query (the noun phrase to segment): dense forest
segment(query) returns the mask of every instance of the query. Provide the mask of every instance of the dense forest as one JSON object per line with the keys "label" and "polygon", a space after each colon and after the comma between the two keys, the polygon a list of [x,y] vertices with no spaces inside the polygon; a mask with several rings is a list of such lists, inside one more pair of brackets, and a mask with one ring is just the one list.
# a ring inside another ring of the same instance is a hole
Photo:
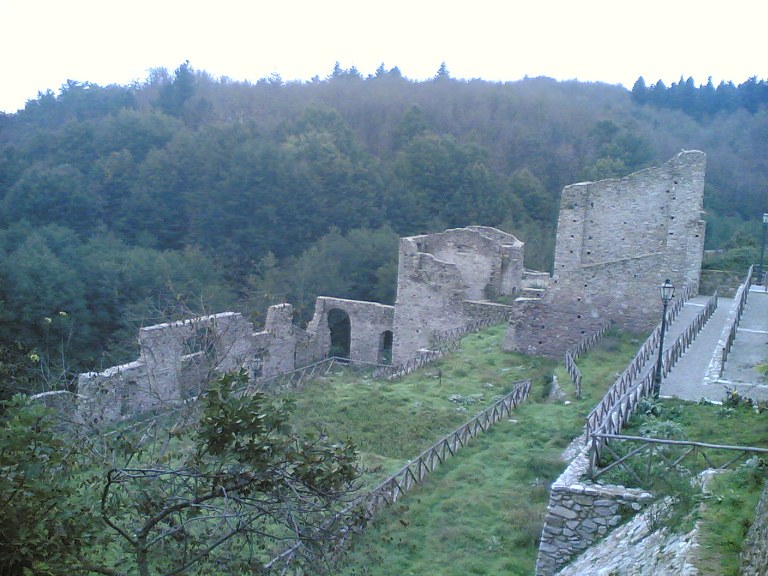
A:
{"label": "dense forest", "polygon": [[[709,249],[758,239],[759,219],[766,208],[768,123],[764,81],[733,87],[736,96],[699,110],[708,87],[645,85],[641,78],[632,91],[617,86],[533,78],[507,83],[454,80],[444,65],[430,81],[414,82],[383,66],[369,78],[336,65],[328,78],[286,83],[278,75],[247,84],[197,71],[187,62],[174,71],[154,69],[144,82],[123,86],[70,81],[57,93],[41,93],[16,114],[0,114],[0,371],[59,386],[73,373],[134,359],[136,327],[192,313],[230,309],[248,312],[257,324],[266,305],[287,300],[296,306],[299,321],[307,321],[317,294],[393,303],[398,237],[473,224],[496,226],[525,240],[527,266],[543,270],[551,268],[560,191],[569,183],[623,175],[668,159],[682,149],[701,149],[709,155],[705,200]],[[762,96],[746,97],[753,84]],[[697,97],[679,99],[692,88]]]}

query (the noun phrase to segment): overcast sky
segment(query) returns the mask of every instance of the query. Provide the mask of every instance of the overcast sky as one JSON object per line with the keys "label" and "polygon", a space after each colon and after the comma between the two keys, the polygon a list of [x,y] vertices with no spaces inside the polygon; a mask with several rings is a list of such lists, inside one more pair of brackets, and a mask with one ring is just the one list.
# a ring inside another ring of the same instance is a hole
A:
{"label": "overcast sky", "polygon": [[364,74],[371,74],[383,62],[387,68],[398,66],[406,77],[416,80],[432,77],[444,60],[453,77],[493,80],[517,80],[527,75],[622,84],[630,88],[640,74],[650,83],[662,78],[668,85],[683,75],[703,84],[710,75],[716,83],[724,79],[739,83],[751,76],[766,78],[768,1],[764,0],[393,0],[130,0],[0,0],[0,111],[15,112],[40,91],[58,88],[69,79],[105,85],[145,79],[150,68],[165,67],[172,70],[186,60],[217,77],[254,81],[276,73],[289,80],[328,76],[337,60],[345,69],[354,65]]}

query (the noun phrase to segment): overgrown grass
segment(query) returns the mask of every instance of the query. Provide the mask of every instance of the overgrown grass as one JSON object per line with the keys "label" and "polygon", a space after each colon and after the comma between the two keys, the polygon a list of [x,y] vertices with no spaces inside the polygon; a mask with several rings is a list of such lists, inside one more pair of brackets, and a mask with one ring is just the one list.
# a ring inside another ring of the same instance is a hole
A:
{"label": "overgrown grass", "polygon": [[[515,410],[511,418],[502,421],[436,470],[428,480],[376,519],[355,541],[338,573],[343,575],[428,574],[532,574],[548,498],[548,486],[565,467],[559,456],[572,440],[582,432],[586,415],[635,353],[642,338],[610,333],[596,349],[578,362],[584,376],[582,400],[575,400],[572,383],[558,361],[500,352],[504,327],[496,327],[464,339],[461,350],[399,382],[362,381],[339,375],[311,385],[297,395],[296,426],[337,437],[350,436],[361,448],[370,483],[394,471],[440,437],[454,429],[508,390],[516,379],[531,378],[534,385],[530,400]],[[553,370],[569,399],[569,404],[544,402]],[[478,393],[483,399],[471,403]],[[456,402],[456,394],[466,401]]]}
{"label": "overgrown grass", "polygon": [[542,390],[554,370],[556,361],[501,352],[500,343],[505,327],[499,326],[465,338],[459,351],[403,379],[392,381],[368,379],[342,369],[327,377],[313,382],[295,394],[297,403],[294,426],[301,433],[311,432],[339,439],[350,437],[361,450],[361,463],[369,476],[367,483],[381,480],[401,467],[407,459],[415,456],[439,438],[453,430],[512,389],[514,382],[530,377],[537,389]]}
{"label": "overgrown grass", "polygon": [[[683,447],[657,447],[657,456],[651,466],[654,492],[672,496],[676,504],[664,522],[669,529],[680,532],[689,531],[698,519],[701,532],[702,546],[699,562],[702,573],[723,574],[738,574],[739,555],[745,534],[752,522],[755,508],[763,482],[768,476],[764,462],[759,466],[760,458],[755,458],[735,470],[730,470],[711,480],[705,493],[692,483],[700,472],[713,466],[723,465],[739,454],[732,451],[704,450],[708,459],[686,457],[675,470],[670,472],[667,466],[657,457],[662,453],[667,461],[673,461],[682,454]],[[710,444],[768,448],[768,413],[763,406],[753,406],[731,400],[732,405],[695,404],[679,400],[645,400],[622,433],[629,435],[694,441]],[[631,474],[620,468],[616,472],[606,475],[605,480],[632,486],[634,482]],[[647,465],[647,458],[635,458],[626,462],[639,474]],[[617,444],[613,446],[619,454],[626,453],[633,446]]]}
{"label": "overgrown grass", "polygon": [[754,519],[754,513],[768,475],[765,466],[746,465],[736,470],[719,474],[708,483],[705,500],[700,517],[700,547],[696,565],[702,574],[717,574],[725,576],[737,576],[740,572],[739,558],[745,538]]}

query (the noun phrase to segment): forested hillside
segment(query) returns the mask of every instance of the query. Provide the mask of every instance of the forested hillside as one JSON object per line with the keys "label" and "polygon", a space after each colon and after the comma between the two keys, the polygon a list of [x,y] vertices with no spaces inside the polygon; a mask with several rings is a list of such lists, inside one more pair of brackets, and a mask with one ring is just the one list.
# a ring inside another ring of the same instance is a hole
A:
{"label": "forested hillside", "polygon": [[393,303],[395,289],[397,237],[473,224],[496,226],[524,239],[528,267],[547,270],[551,267],[559,193],[569,183],[622,175],[668,159],[681,149],[701,149],[708,154],[706,197],[709,248],[757,235],[759,219],[766,207],[768,119],[763,103],[735,104],[697,114],[642,97],[641,85],[631,92],[621,87],[536,78],[509,83],[454,80],[443,66],[432,81],[414,82],[383,66],[371,78],[336,66],[328,78],[288,84],[276,76],[250,84],[215,78],[184,63],[174,73],[155,69],[143,84],[104,87],[70,80],[58,93],[41,94],[18,113],[0,115],[0,370],[17,374],[29,370],[51,381],[71,372],[111,365],[134,357],[135,328],[190,312],[244,310],[258,320],[266,304],[291,301],[305,322],[317,294]]}

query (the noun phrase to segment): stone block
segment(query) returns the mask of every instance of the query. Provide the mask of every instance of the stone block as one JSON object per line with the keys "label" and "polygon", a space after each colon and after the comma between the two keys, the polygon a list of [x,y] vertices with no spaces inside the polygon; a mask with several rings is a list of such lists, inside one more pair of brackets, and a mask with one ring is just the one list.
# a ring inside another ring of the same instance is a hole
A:
{"label": "stone block", "polygon": [[575,519],[578,515],[577,513],[570,509],[560,505],[554,507],[550,510],[550,514],[563,518],[568,519]]}

